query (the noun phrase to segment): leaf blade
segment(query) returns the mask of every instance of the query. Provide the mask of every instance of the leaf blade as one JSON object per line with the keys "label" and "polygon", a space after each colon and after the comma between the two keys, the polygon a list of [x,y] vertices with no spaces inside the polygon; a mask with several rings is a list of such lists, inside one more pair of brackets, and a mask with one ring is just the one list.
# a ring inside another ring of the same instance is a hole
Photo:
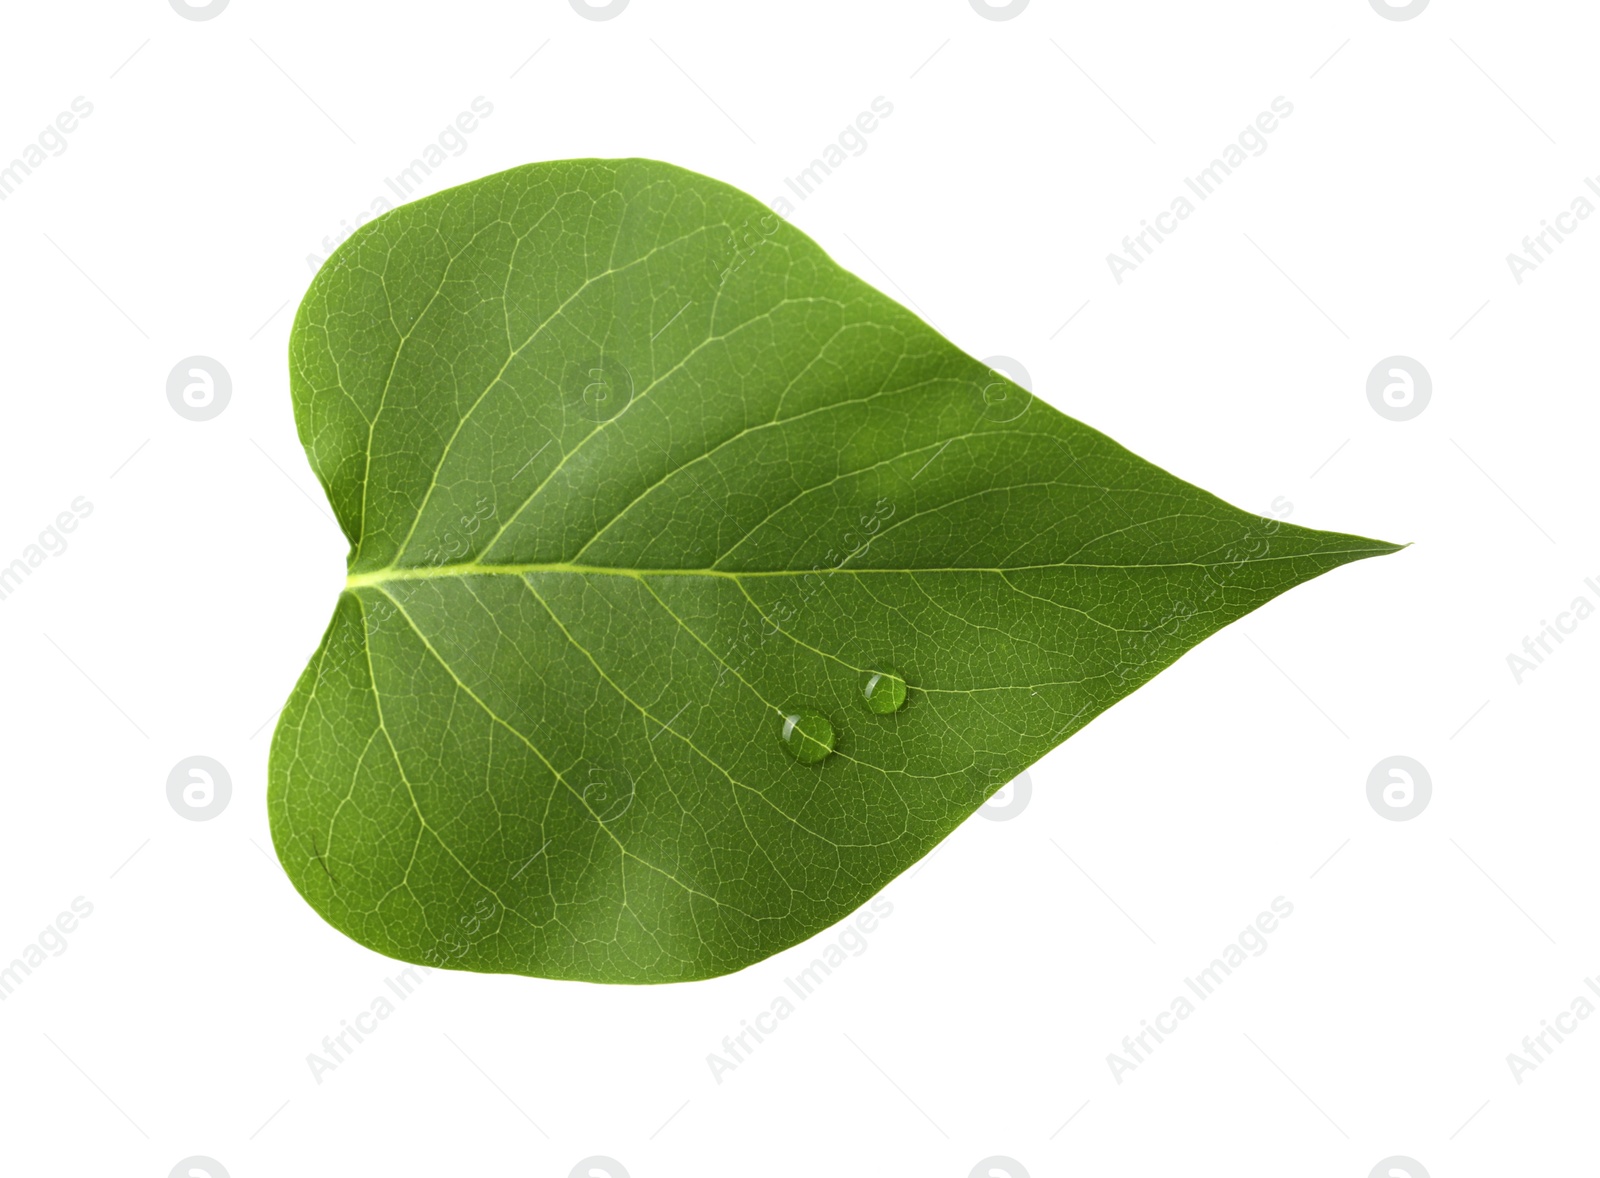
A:
{"label": "leaf blade", "polygon": [[[326,919],[362,943],[402,958],[465,968],[617,982],[687,980],[736,970],[828,927],[918,859],[1012,776],[1214,631],[1304,579],[1397,546],[1261,520],[1183,482],[1026,394],[831,261],[810,241],[729,186],[651,161],[571,161],[512,170],[401,208],[357,232],[318,275],[296,319],[290,359],[300,436],[351,543],[350,576],[331,625],[275,733],[269,794],[275,843],[296,887]],[[822,765],[801,765],[781,750],[777,726],[797,706],[829,714],[839,743]],[[891,669],[912,694],[903,711],[873,716],[856,700],[861,675]]]}

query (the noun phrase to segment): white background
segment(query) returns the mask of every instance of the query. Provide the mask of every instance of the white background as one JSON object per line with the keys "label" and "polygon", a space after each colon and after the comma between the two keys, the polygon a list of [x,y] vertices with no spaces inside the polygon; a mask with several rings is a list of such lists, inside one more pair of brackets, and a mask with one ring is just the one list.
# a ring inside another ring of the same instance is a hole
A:
{"label": "white background", "polygon": [[[1518,1083],[1505,1059],[1600,974],[1594,915],[1595,776],[1592,729],[1600,621],[1586,621],[1519,685],[1506,658],[1600,577],[1592,525],[1597,217],[1517,283],[1505,259],[1600,174],[1592,4],[1437,0],[1415,20],[1384,20],[1366,0],[1031,4],[1013,20],[982,19],[966,0],[635,0],[613,21],[582,19],[565,0],[451,4],[234,0],[215,20],[184,20],[163,0],[6,6],[0,164],[83,95],[94,111],[0,206],[4,411],[0,564],[9,563],[79,495],[94,510],[0,607],[0,702],[8,761],[0,856],[0,965],[21,953],[79,895],[94,911],[0,1006],[0,1172],[166,1177],[180,1158],[203,1154],[234,1176],[481,1173],[567,1176],[579,1159],[603,1154],[632,1176],[967,1174],[993,1154],[999,1175],[1220,1173],[1365,1178],[1380,1159],[1404,1154],[1434,1177],[1591,1172],[1600,1019],[1590,1019]],[[720,1085],[705,1061],[836,933],[718,981],[636,989],[436,972],[319,1085],[305,1059],[403,968],[334,933],[299,899],[272,857],[263,795],[270,727],[334,606],[345,549],[293,433],[284,351],[315,254],[478,95],[494,109],[424,193],[537,159],[641,155],[677,162],[771,199],[879,95],[894,112],[791,216],[843,264],[917,309],[967,352],[1019,359],[1039,395],[1159,464],[1247,509],[1291,503],[1293,522],[1415,544],[1296,589],[1208,642],[1033,768],[1031,803],[1012,821],[974,819],[886,892],[893,917]],[[1268,944],[1119,1085],[1106,1061],[1279,895],[1295,906]],[[1105,260],[1280,95],[1295,110],[1219,191],[1119,285]],[[216,357],[233,376],[232,402],[214,421],[185,421],[166,401],[168,371],[194,353]],[[196,753],[228,767],[233,800],[214,821],[188,822],[167,802],[167,772]],[[1366,400],[1368,371],[1394,353],[1427,366],[1434,397],[1415,420],[1387,421]],[[1395,753],[1427,766],[1433,801],[1417,819],[1390,822],[1368,805],[1367,773]]]}

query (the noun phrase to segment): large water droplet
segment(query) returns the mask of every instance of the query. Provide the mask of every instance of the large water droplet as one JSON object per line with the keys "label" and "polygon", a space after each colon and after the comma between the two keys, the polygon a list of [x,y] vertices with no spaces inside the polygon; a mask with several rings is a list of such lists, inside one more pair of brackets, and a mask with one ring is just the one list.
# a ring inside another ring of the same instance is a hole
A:
{"label": "large water droplet", "polygon": [[890,714],[900,709],[906,701],[907,689],[905,680],[891,671],[865,672],[861,682],[861,693],[868,710],[877,714]]}
{"label": "large water droplet", "polygon": [[835,734],[832,724],[821,712],[809,709],[799,709],[784,715],[780,738],[785,749],[801,763],[812,764],[822,761],[834,750]]}

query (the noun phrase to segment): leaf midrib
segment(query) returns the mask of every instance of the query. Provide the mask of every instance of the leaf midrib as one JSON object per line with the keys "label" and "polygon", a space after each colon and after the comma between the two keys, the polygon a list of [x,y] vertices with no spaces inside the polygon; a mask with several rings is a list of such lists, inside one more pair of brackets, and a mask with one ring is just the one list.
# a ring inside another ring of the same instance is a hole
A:
{"label": "leaf midrib", "polygon": [[638,568],[558,562],[495,564],[468,562],[433,566],[391,567],[347,576],[346,591],[393,582],[476,576],[523,576],[542,573],[561,573],[584,576],[610,575],[639,579],[650,577],[704,577],[730,580],[836,574],[914,575],[940,573],[983,573],[995,575],[1062,568],[1123,571],[1181,568],[1215,568],[1359,554],[1380,555],[1395,551],[1394,546],[1384,545],[1254,557],[1243,560],[1187,561],[1130,564],[1120,563],[1053,562],[1003,567],[966,566],[901,568],[825,566],[810,568],[731,571],[712,568]]}

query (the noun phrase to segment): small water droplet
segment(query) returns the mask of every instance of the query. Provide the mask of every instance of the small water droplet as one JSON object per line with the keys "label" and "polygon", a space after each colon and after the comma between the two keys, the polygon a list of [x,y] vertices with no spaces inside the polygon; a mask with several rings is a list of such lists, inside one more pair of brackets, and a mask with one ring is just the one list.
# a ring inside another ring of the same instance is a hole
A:
{"label": "small water droplet", "polygon": [[868,710],[877,714],[888,714],[897,711],[904,705],[907,695],[907,687],[904,679],[891,671],[866,672],[861,681],[861,693]]}
{"label": "small water droplet", "polygon": [[783,747],[800,762],[806,764],[813,764],[822,761],[834,750],[835,734],[832,724],[821,712],[809,709],[799,709],[784,716],[780,737]]}

